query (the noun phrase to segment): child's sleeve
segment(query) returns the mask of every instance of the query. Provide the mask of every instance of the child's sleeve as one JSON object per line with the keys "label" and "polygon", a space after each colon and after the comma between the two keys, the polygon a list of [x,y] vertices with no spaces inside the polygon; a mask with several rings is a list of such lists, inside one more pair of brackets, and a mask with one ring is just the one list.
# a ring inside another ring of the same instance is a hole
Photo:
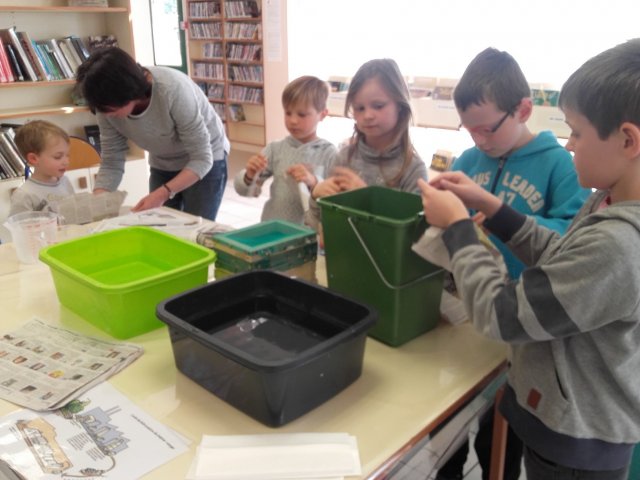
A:
{"label": "child's sleeve", "polygon": [[261,153],[263,155],[267,158],[267,168],[258,175],[262,181],[258,182],[256,177],[251,185],[247,185],[244,181],[244,177],[246,173],[246,168],[244,168],[235,175],[234,180],[234,189],[239,195],[249,197],[259,197],[262,191],[262,182],[273,175],[273,166],[271,165],[272,159],[276,155],[272,144],[268,144]]}
{"label": "child's sleeve", "polygon": [[9,216],[19,213],[25,212],[42,210],[46,205],[46,201],[24,191],[24,189],[18,188],[12,193],[10,201],[10,209]]}
{"label": "child's sleeve", "polygon": [[[237,193],[242,196],[258,196],[256,195],[250,195],[250,190],[252,190],[251,185],[247,185],[244,181],[244,177],[246,173],[246,168],[243,168],[238,172],[234,178],[234,188]],[[260,188],[255,184],[254,187],[258,187],[253,189],[254,191]]]}

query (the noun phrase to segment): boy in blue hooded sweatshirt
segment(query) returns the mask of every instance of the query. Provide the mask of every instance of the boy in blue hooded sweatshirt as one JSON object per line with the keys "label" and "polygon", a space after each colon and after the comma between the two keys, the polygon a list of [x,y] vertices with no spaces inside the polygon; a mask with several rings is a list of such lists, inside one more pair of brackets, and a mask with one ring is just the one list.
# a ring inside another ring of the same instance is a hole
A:
{"label": "boy in blue hooded sweatshirt", "polygon": [[[508,53],[489,47],[478,54],[468,66],[454,91],[454,101],[463,126],[470,134],[476,145],[461,154],[452,166],[452,170],[461,171],[485,189],[497,196],[506,204],[523,214],[533,216],[538,224],[548,227],[562,234],[585,201],[591,191],[580,187],[571,154],[560,145],[552,132],[546,131],[535,134],[525,125],[531,115],[533,106],[529,84],[515,59]],[[488,478],[489,471],[493,408],[480,421],[480,427],[475,443],[476,452],[483,471],[483,479]],[[522,444],[513,432],[509,429],[506,454],[504,480],[515,480],[519,478],[522,453]],[[468,444],[464,444],[439,471],[438,480],[462,479],[462,470],[468,453]],[[491,239],[501,252],[511,279],[517,279],[525,265],[494,235]],[[480,226],[484,220],[484,214],[476,213],[473,218]]]}

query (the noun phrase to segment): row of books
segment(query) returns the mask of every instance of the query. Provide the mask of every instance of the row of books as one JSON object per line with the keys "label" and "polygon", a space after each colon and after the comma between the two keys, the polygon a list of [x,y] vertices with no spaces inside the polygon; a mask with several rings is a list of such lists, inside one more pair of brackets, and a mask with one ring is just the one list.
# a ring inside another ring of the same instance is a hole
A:
{"label": "row of books", "polygon": [[20,154],[14,141],[15,131],[10,127],[2,127],[0,130],[0,179],[6,179],[24,176],[27,163],[23,156]]}
{"label": "row of books", "polygon": [[260,9],[256,0],[229,0],[231,1],[226,1],[224,7],[225,17],[230,18],[242,18],[251,17],[256,18],[260,16]]}
{"label": "row of books", "polygon": [[[258,44],[248,44],[228,43],[226,46],[226,58],[229,60],[234,60],[250,62],[253,61],[260,61],[262,57],[262,46]],[[222,60],[224,54],[223,52],[222,43],[214,43],[208,42],[201,45],[202,58],[207,59]]]}
{"label": "row of books", "polygon": [[102,35],[90,36],[85,40],[76,35],[71,35],[58,39],[54,38],[39,40],[32,40],[28,33],[16,31],[15,27],[0,29],[0,83],[23,81],[46,81],[74,79],[78,68],[95,49],[118,45],[114,35]]}
{"label": "row of books", "polygon": [[262,56],[262,46],[258,44],[243,44],[232,43],[228,44],[227,43],[226,54],[227,59],[247,61],[260,61]]}
{"label": "row of books", "polygon": [[197,2],[189,3],[189,13],[190,17],[194,18],[198,18],[219,17],[221,12],[220,6],[219,2],[207,1],[209,2]]}
{"label": "row of books", "polygon": [[263,83],[263,70],[262,66],[242,65],[230,65],[228,68],[228,76],[230,81],[246,82],[257,83]]}

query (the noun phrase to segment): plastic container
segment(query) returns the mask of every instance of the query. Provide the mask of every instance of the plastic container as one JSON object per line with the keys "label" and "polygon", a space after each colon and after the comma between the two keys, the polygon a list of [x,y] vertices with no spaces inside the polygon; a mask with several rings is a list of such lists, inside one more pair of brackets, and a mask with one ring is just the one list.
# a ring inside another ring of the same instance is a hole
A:
{"label": "plastic container", "polygon": [[11,234],[12,239],[18,259],[21,263],[30,264],[38,262],[39,251],[44,247],[56,243],[59,216],[53,212],[32,211],[11,215],[4,224]]}
{"label": "plastic container", "polygon": [[230,274],[263,269],[274,269],[313,282],[315,278],[315,261],[317,257],[317,237],[315,231],[309,228],[283,220],[271,220],[240,229],[214,235],[210,239],[208,245],[217,252],[216,273],[216,278],[221,278]]}
{"label": "plastic container", "polygon": [[124,339],[150,331],[164,325],[156,318],[155,309],[158,302],[176,294],[207,282],[209,265],[215,261],[215,251],[148,227],[128,227],[78,238],[45,248],[40,253],[40,259],[50,266],[56,291],[61,304],[102,330],[117,338]]}
{"label": "plastic container", "polygon": [[370,330],[369,335],[392,346],[398,346],[436,327],[440,317],[439,309],[444,273],[442,269],[428,262],[411,250],[411,245],[420,238],[427,226],[424,219],[421,199],[419,195],[377,186],[372,186],[318,199],[322,216],[328,287],[370,305],[378,311],[380,321]]}
{"label": "plastic container", "polygon": [[264,424],[277,427],[292,421],[328,400],[356,380],[361,375],[367,329],[374,324],[377,315],[370,308],[322,287],[272,271],[251,271],[227,277],[161,302],[157,308],[157,316],[168,325],[176,366],[184,374],[231,405]]}

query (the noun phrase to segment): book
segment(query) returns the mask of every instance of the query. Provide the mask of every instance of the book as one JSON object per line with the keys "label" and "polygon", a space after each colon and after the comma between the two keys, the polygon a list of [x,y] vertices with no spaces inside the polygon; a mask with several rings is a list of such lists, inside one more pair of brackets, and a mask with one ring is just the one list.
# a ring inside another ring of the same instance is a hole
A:
{"label": "book", "polygon": [[104,8],[108,7],[108,0],[68,0],[68,6],[73,6],[96,7],[100,7]]}
{"label": "book", "polygon": [[1,63],[6,77],[8,82],[14,82],[15,80],[9,61],[5,47],[4,43],[0,37],[0,63]]}
{"label": "book", "polygon": [[53,39],[48,40],[52,48],[57,61],[63,71],[64,75],[67,79],[73,79],[75,76],[75,74],[68,62],[61,49],[56,38],[51,38]]}
{"label": "book", "polygon": [[43,81],[50,79],[48,74],[38,55],[36,53],[33,47],[31,39],[27,32],[21,31],[23,32],[16,32],[16,34],[19,39],[24,50],[28,57],[30,62],[34,68],[39,80]]}
{"label": "book", "polygon": [[22,69],[19,63],[12,45],[10,44],[6,44],[5,47],[14,77],[18,81],[25,81],[25,77],[23,73]]}
{"label": "book", "polygon": [[230,120],[237,122],[241,122],[246,121],[246,116],[242,104],[230,104],[228,108],[229,108],[229,116]]}
{"label": "book", "polygon": [[37,45],[35,41],[32,41],[32,44],[34,51],[38,57],[44,68],[46,72],[48,80],[52,80],[56,79],[47,59],[45,54],[41,50],[39,46]]}
{"label": "book", "polygon": [[36,41],[36,50],[40,53],[42,58],[50,73],[52,80],[60,80],[65,78],[62,74],[54,58],[52,58],[53,53],[48,51],[48,46],[41,41]]}
{"label": "book", "polygon": [[16,172],[18,176],[24,175],[27,164],[26,160],[19,151],[14,141],[15,134],[12,128],[7,128],[5,127],[0,130],[0,143],[2,144],[3,150],[6,154],[5,156]]}
{"label": "book", "polygon": [[98,125],[85,125],[84,128],[87,140],[99,153],[101,152],[100,131]]}
{"label": "book", "polygon": [[0,29],[0,37],[4,40],[6,44],[10,44],[13,47],[15,56],[22,70],[23,74],[25,80],[38,81],[38,77],[31,63],[27,54],[24,50],[15,30],[15,26],[10,28]]}
{"label": "book", "polygon": [[6,73],[5,67],[3,63],[0,58],[0,82],[3,83],[7,83],[8,81],[8,79]]}
{"label": "book", "polygon": [[118,46],[117,39],[115,35],[97,35],[93,36],[88,36],[88,48],[90,53],[102,48],[116,47]]}
{"label": "book", "polygon": [[435,100],[448,100],[448,101],[452,100],[454,87],[452,86],[435,86],[432,93],[432,98]]}
{"label": "book", "polygon": [[58,39],[58,44],[73,73],[74,77],[81,62],[76,52],[74,47],[70,47],[65,39]]}
{"label": "book", "polygon": [[14,178],[18,176],[17,172],[14,171],[8,161],[4,152],[2,145],[0,143],[0,170],[2,173],[2,179],[10,178]]}
{"label": "book", "polygon": [[83,61],[89,58],[89,52],[87,47],[84,42],[79,36],[75,35],[71,35],[64,38],[70,39],[73,44],[80,57]]}
{"label": "book", "polygon": [[555,107],[558,105],[558,101],[560,92],[556,90],[536,89],[532,89],[531,93],[533,105],[540,106],[551,106]]}

